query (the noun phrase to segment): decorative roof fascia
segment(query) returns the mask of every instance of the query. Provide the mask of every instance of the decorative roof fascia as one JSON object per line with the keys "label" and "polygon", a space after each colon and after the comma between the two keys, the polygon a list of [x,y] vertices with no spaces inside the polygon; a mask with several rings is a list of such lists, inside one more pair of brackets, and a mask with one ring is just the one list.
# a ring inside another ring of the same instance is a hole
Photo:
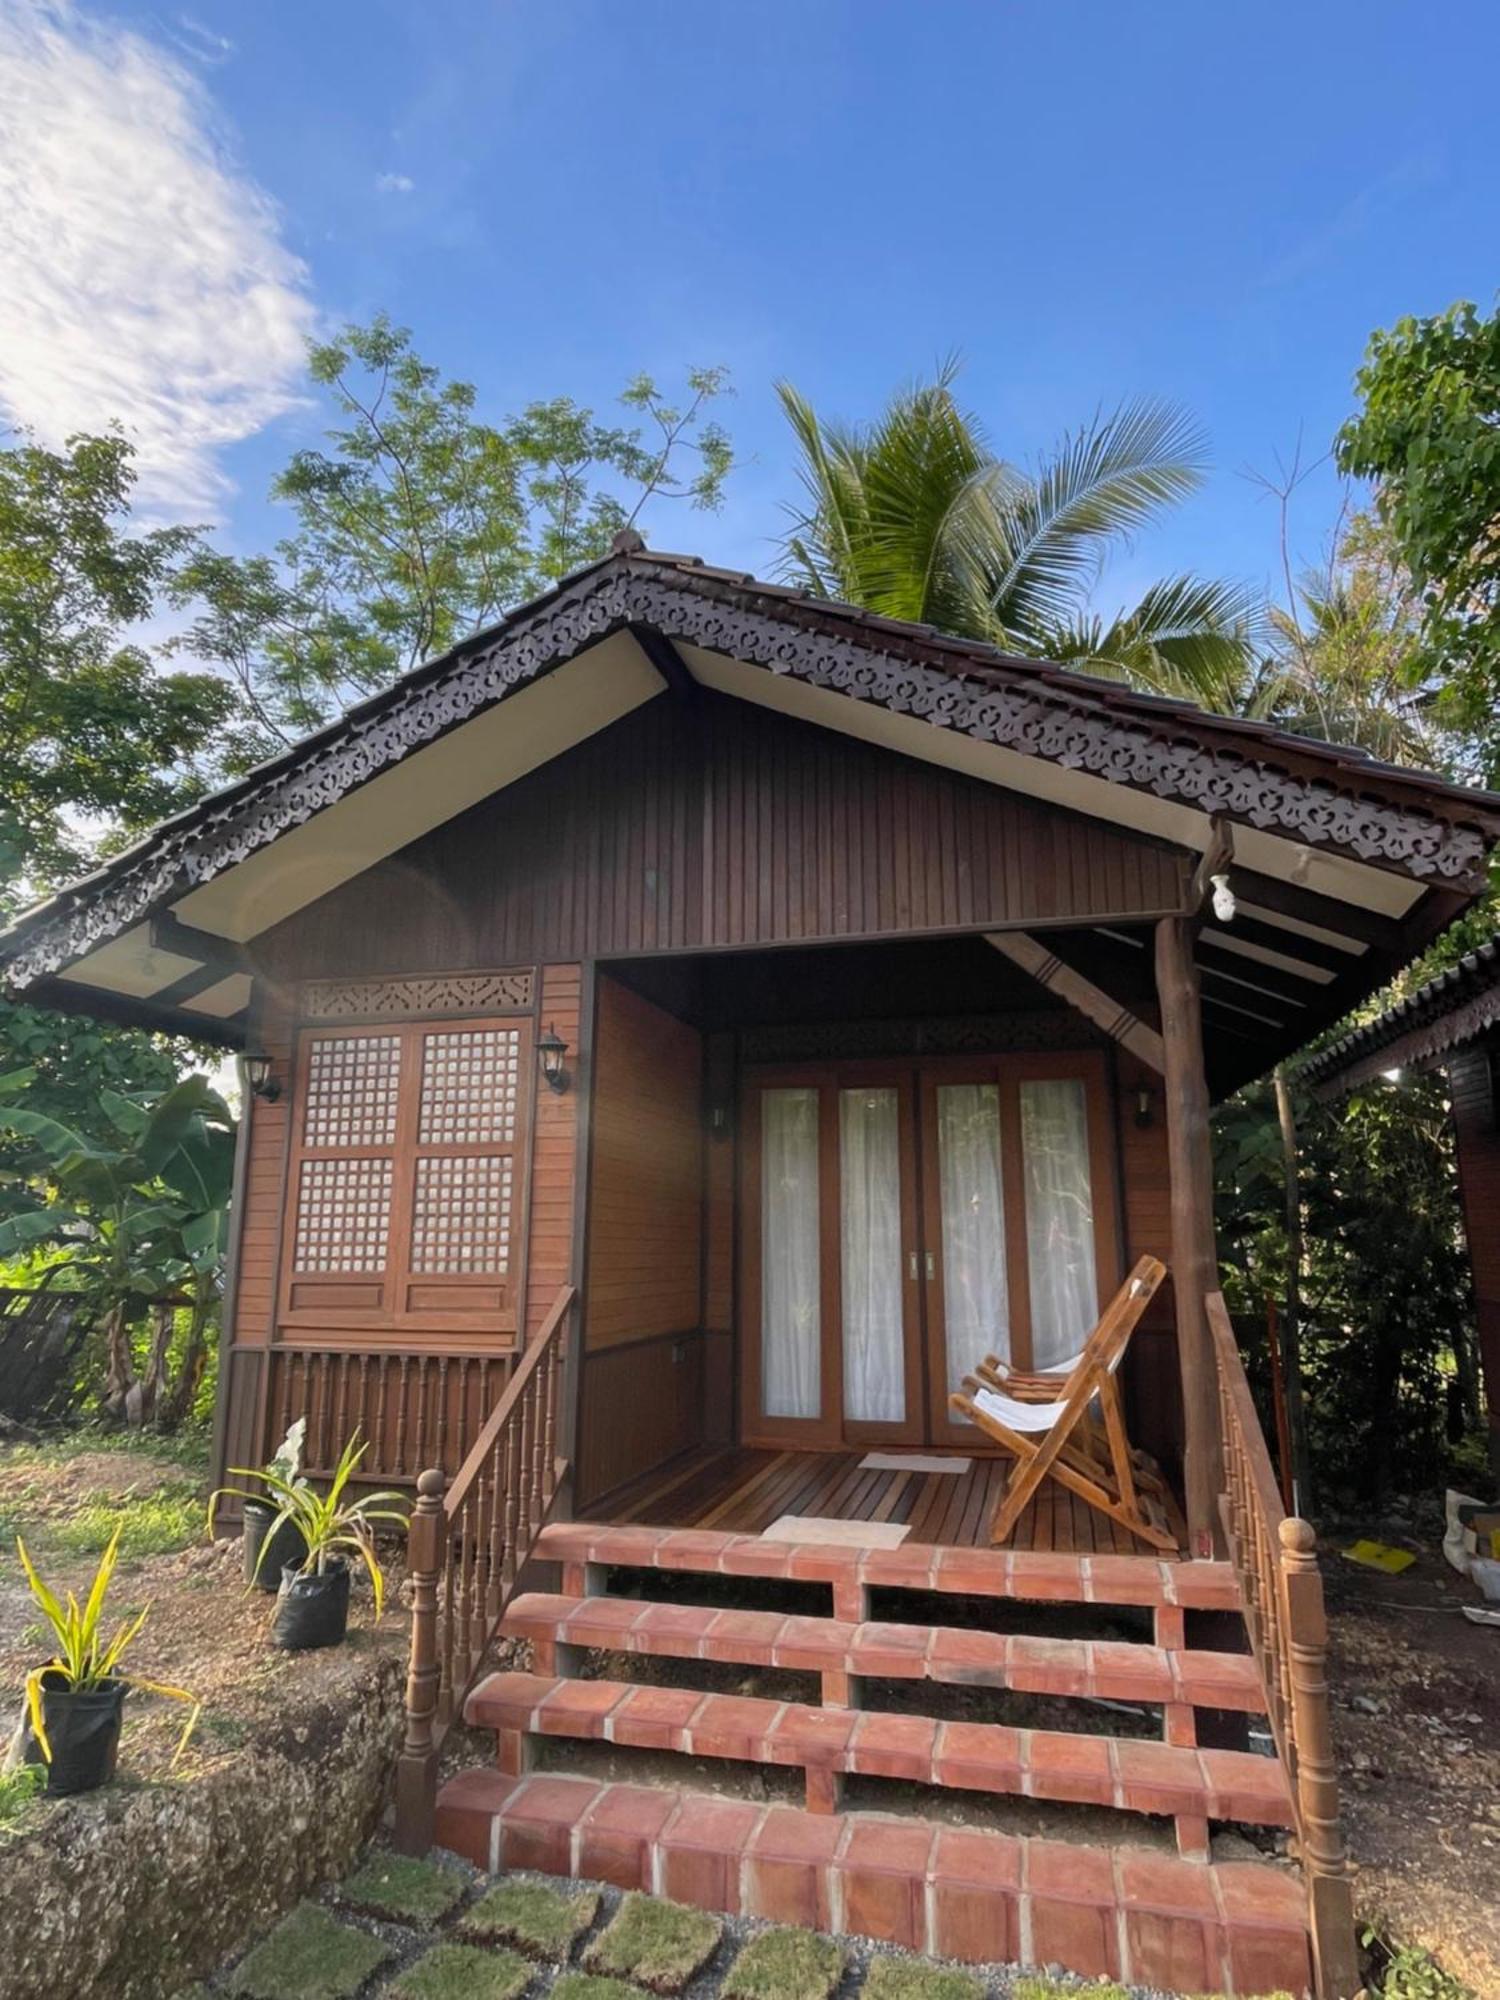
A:
{"label": "decorative roof fascia", "polygon": [[[1327,757],[1333,777],[1310,777],[1228,742],[1234,725],[1136,706],[1088,696],[1076,675],[1045,675],[980,651],[970,672],[951,641],[824,607],[817,600],[644,555],[607,559],[511,617],[496,630],[423,667],[294,750],[162,827],[90,878],[24,917],[0,949],[17,988],[70,964],[163,905],[214,879],[412,753],[613,633],[634,625],[994,745],[1434,883],[1474,890],[1500,823],[1481,798],[1466,812],[1462,795],[1434,783],[1444,812],[1373,794],[1375,772]],[[914,657],[925,647],[944,661],[939,668]],[[1317,762],[1320,752],[1309,745],[1298,760]]]}

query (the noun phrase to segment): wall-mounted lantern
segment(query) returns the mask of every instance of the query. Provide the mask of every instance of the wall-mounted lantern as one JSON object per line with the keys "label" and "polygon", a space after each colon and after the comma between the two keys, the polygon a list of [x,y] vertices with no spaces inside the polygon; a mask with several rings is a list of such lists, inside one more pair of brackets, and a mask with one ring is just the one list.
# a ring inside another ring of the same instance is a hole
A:
{"label": "wall-mounted lantern", "polygon": [[549,1088],[555,1093],[561,1094],[569,1088],[571,1078],[563,1063],[569,1046],[558,1034],[551,1023],[538,1039],[536,1046],[543,1076]]}
{"label": "wall-mounted lantern", "polygon": [[1148,1083],[1142,1081],[1137,1090],[1134,1120],[1137,1127],[1146,1128],[1152,1124],[1153,1116],[1154,1093]]}
{"label": "wall-mounted lantern", "polygon": [[243,1059],[245,1078],[252,1095],[268,1103],[277,1101],[281,1094],[281,1084],[273,1073],[271,1056],[262,1051],[246,1052]]}

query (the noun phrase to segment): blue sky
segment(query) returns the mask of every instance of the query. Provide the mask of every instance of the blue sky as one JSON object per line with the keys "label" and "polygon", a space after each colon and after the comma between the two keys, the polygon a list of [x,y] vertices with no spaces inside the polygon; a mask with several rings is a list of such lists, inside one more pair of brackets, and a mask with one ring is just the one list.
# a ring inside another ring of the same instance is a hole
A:
{"label": "blue sky", "polygon": [[[1210,432],[1215,468],[1204,492],[1116,562],[1099,588],[1105,606],[1166,567],[1274,581],[1276,511],[1244,475],[1294,451],[1316,458],[1351,405],[1351,377],[1373,326],[1496,291],[1500,137],[1493,102],[1500,24],[1493,0],[1237,5],[895,0],[642,0],[511,5],[192,0],[191,10],[0,0],[0,76],[25,83],[0,98],[0,267],[23,337],[0,344],[0,404],[46,433],[128,401],[160,504],[220,518],[238,546],[263,545],[276,531],[265,483],[311,424],[296,396],[296,356],[306,331],[386,308],[444,370],[476,381],[489,412],[558,392],[603,405],[641,367],[670,380],[689,362],[728,364],[738,390],[725,415],[745,459],[720,517],[657,514],[649,539],[766,571],[796,482],[770,384],[785,375],[833,414],[871,414],[892,386],[958,349],[964,394],[1002,451],[1022,460],[1100,406],[1139,392],[1179,399]],[[1315,555],[1337,505],[1327,471],[1307,483],[1294,518],[1299,547]]]}

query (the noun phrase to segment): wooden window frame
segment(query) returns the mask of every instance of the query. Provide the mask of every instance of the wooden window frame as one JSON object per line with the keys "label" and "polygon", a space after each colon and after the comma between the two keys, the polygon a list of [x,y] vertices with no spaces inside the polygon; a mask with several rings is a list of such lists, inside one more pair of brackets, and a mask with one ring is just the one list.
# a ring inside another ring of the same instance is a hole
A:
{"label": "wooden window frame", "polygon": [[[418,1333],[431,1337],[459,1336],[459,1345],[481,1341],[488,1351],[510,1351],[521,1345],[525,1311],[531,1141],[535,1119],[535,1017],[528,1013],[302,1022],[295,1029],[291,1115],[282,1230],[281,1280],[278,1289],[278,1332],[296,1338],[311,1332],[358,1333],[399,1343]],[[426,1273],[412,1271],[414,1204],[419,1162],[428,1158],[508,1156],[511,1161],[508,1268],[499,1273]],[[308,1161],[387,1158],[393,1163],[385,1268],[376,1281],[372,1274],[302,1273],[296,1267],[297,1230],[303,1171]],[[510,1141],[422,1142],[418,1138],[426,1041],[435,1035],[499,1031],[517,1036],[517,1083],[514,1133]],[[314,1044],[390,1035],[400,1043],[396,1130],[389,1146],[308,1147],[303,1136]],[[381,1295],[373,1304],[356,1296],[374,1289]]]}
{"label": "wooden window frame", "polygon": [[[909,1446],[922,1441],[974,1450],[973,1427],[951,1422],[947,1407],[945,1312],[935,1093],[941,1083],[990,1082],[998,1086],[1012,1365],[1031,1367],[1032,1339],[1020,1095],[1024,1081],[1080,1081],[1085,1089],[1097,1288],[1101,1307],[1119,1286],[1121,1273],[1117,1107],[1105,1051],[1087,1049],[747,1065],[741,1071],[739,1238],[740,1434],[743,1444],[828,1449],[887,1443]],[[916,1329],[907,1351],[907,1421],[900,1425],[848,1424],[843,1415],[840,1214],[832,1192],[839,1183],[839,1090],[894,1083],[898,1088],[902,1146],[903,1295],[907,1327]],[[819,1093],[820,1415],[815,1419],[771,1418],[762,1413],[761,1091],[775,1088],[817,1088]],[[910,1279],[908,1252],[918,1248],[921,1277]],[[929,1253],[934,1275],[924,1272]]]}

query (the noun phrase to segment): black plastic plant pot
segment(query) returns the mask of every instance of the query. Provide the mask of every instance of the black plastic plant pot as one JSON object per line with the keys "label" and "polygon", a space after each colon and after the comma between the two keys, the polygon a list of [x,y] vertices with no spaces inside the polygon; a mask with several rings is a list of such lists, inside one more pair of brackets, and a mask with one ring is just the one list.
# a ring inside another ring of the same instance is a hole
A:
{"label": "black plastic plant pot", "polygon": [[279,1648],[293,1651],[318,1649],[341,1644],[346,1636],[350,1591],[350,1573],[345,1562],[334,1559],[323,1573],[303,1573],[289,1566],[283,1573],[281,1591],[272,1630],[272,1643]]}
{"label": "black plastic plant pot", "polygon": [[244,1580],[271,1594],[280,1591],[283,1571],[289,1567],[298,1568],[306,1558],[306,1544],[300,1529],[292,1519],[282,1520],[270,1535],[263,1559],[261,1551],[277,1512],[275,1507],[262,1500],[247,1498],[244,1503],[243,1536]]}
{"label": "black plastic plant pot", "polygon": [[[62,1674],[49,1671],[42,1684],[43,1716],[52,1758],[47,1765],[47,1791],[54,1795],[73,1795],[97,1789],[112,1779],[116,1766],[123,1705],[129,1687],[117,1678],[101,1686],[82,1691],[71,1690]],[[42,1747],[27,1724],[24,1754],[27,1762],[43,1763]]]}

